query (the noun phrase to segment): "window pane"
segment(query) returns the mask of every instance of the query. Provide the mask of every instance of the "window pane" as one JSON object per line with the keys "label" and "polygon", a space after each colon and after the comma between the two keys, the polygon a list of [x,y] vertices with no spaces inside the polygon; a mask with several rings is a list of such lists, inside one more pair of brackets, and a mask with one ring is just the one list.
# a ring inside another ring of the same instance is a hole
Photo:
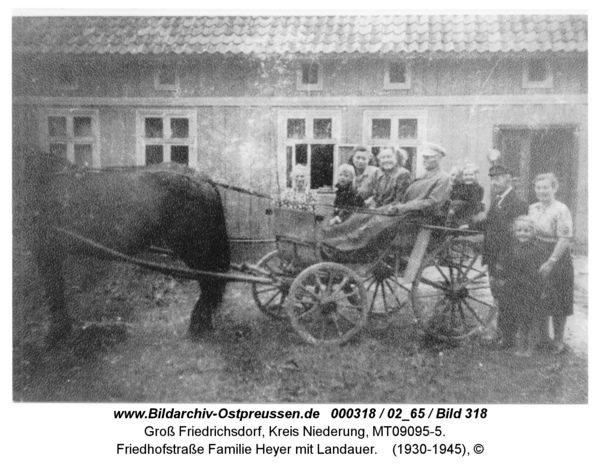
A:
{"label": "window pane", "polygon": [[295,146],[296,150],[296,154],[295,164],[298,164],[307,165],[308,159],[308,145],[306,144],[298,144]]}
{"label": "window pane", "polygon": [[171,136],[174,138],[188,138],[189,134],[189,122],[187,118],[171,118]]}
{"label": "window pane", "polygon": [[306,134],[306,124],[305,119],[287,119],[287,139],[304,139]]}
{"label": "window pane", "polygon": [[189,146],[171,146],[171,162],[188,165],[189,163]]}
{"label": "window pane", "polygon": [[316,189],[324,187],[333,187],[333,163],[334,145],[311,145],[311,164],[310,168],[311,178],[311,189]]}
{"label": "window pane", "polygon": [[332,139],[332,119],[315,119],[313,126],[314,126],[313,130],[315,139]]}
{"label": "window pane", "polygon": [[73,117],[73,129],[75,137],[92,137],[92,121],[91,117]]}
{"label": "window pane", "polygon": [[401,62],[393,62],[389,64],[389,79],[390,83],[402,84],[406,83],[406,64]]}
{"label": "window pane", "polygon": [[67,133],[66,128],[66,117],[50,116],[48,119],[48,129],[50,137],[66,137]]}
{"label": "window pane", "polygon": [[147,145],[145,149],[146,157],[146,165],[162,163],[164,159],[163,154],[163,146],[157,145]]}
{"label": "window pane", "polygon": [[159,72],[159,84],[164,85],[176,85],[176,70],[174,66],[162,66]]}
{"label": "window pane", "polygon": [[163,122],[162,118],[145,118],[145,138],[163,138]]}
{"label": "window pane", "polygon": [[50,154],[64,159],[66,160],[67,158],[67,145],[65,144],[50,144],[49,148]]}
{"label": "window pane", "polygon": [[74,157],[76,165],[82,167],[92,167],[92,145],[88,144],[76,144],[74,147]]}
{"label": "window pane", "polygon": [[286,185],[289,189],[292,185],[291,174],[291,171],[293,167],[293,147],[291,146],[287,146],[286,149]]}
{"label": "window pane", "polygon": [[538,82],[542,82],[546,80],[547,76],[547,69],[546,64],[544,60],[531,60],[529,63],[528,73],[529,81]]}
{"label": "window pane", "polygon": [[308,63],[302,65],[302,84],[318,84],[319,65],[315,63]]}
{"label": "window pane", "polygon": [[372,139],[391,139],[391,119],[372,119]]}
{"label": "window pane", "polygon": [[398,139],[417,139],[417,134],[418,120],[414,119],[399,119],[398,126]]}

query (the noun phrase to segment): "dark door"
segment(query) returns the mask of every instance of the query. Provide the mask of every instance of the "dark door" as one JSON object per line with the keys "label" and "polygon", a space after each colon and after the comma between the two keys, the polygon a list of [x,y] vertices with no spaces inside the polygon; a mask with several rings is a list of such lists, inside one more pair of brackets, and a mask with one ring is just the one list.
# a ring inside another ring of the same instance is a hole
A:
{"label": "dark door", "polygon": [[495,144],[502,154],[502,162],[509,167],[515,176],[515,185],[519,195],[530,203],[537,202],[533,181],[538,174],[552,172],[558,179],[560,184],[557,199],[564,203],[574,212],[576,188],[576,159],[575,128],[564,126],[550,126],[542,128],[512,127],[502,127],[498,128]]}
{"label": "dark door", "polygon": [[[575,168],[576,158],[574,129],[566,127],[551,127],[534,131],[532,135],[531,145],[530,180],[534,180],[537,174],[550,172],[555,174],[559,181],[559,189],[557,193],[557,199],[566,204],[573,213],[576,189]],[[535,191],[532,183],[530,183],[529,198],[530,202],[536,202]]]}

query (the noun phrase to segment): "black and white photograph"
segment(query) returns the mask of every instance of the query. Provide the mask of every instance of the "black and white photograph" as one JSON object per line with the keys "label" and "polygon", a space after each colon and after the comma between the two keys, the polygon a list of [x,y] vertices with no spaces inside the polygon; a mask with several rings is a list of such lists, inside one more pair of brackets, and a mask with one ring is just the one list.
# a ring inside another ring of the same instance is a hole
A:
{"label": "black and white photograph", "polygon": [[269,13],[118,14],[21,11],[12,16],[12,370],[12,403],[38,403],[353,404],[587,405],[588,401],[588,18],[585,13],[529,12],[360,13],[349,11],[302,14]]}

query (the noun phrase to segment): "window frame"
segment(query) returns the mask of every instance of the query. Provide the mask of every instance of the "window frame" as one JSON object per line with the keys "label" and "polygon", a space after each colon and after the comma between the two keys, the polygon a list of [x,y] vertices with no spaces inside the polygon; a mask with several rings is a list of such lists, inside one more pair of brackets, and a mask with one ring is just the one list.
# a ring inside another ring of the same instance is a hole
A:
{"label": "window frame", "polygon": [[[297,81],[296,86],[299,91],[323,91],[323,62],[316,60],[318,61],[301,61],[298,66],[297,71]],[[314,65],[317,64],[317,77],[318,75],[317,83],[313,84],[307,84],[302,82],[303,74],[303,67],[306,65]]]}
{"label": "window frame", "polygon": [[[524,61],[523,66],[522,87],[525,89],[549,89],[554,87],[554,72],[553,67],[549,59],[543,58],[531,58]],[[531,81],[529,78],[529,72],[531,64],[534,60],[543,62],[546,68],[547,75],[545,81]]]}
{"label": "window frame", "polygon": [[[140,166],[146,166],[146,153],[145,149],[146,145],[162,145],[163,147],[163,163],[170,163],[171,159],[170,146],[189,146],[188,159],[188,167],[196,169],[198,165],[197,148],[197,110],[145,109],[136,111],[136,163]],[[160,118],[163,122],[163,138],[145,138],[145,122],[146,118]],[[173,138],[171,134],[171,128],[170,121],[174,118],[184,118],[188,119],[188,138]]]}
{"label": "window frame", "polygon": [[[422,176],[425,171],[422,165],[422,144],[427,141],[427,110],[364,110],[363,115],[363,140],[362,144],[370,148],[391,145],[416,148],[416,159],[414,162],[414,172],[412,167],[405,167],[417,176]],[[372,121],[375,119],[391,119],[390,139],[374,139],[372,136]],[[417,120],[417,137],[409,139],[402,139],[398,137],[398,121],[404,119],[412,119]]]}
{"label": "window frame", "polygon": [[[384,70],[384,89],[395,90],[399,89],[402,90],[411,89],[412,75],[412,66],[410,62],[406,60],[386,60]],[[396,83],[390,82],[390,65],[393,63],[403,63],[406,68],[406,78],[404,83]]]}
{"label": "window frame", "polygon": [[[341,127],[342,111],[339,109],[305,109],[301,110],[283,110],[278,112],[278,158],[277,169],[279,190],[281,191],[287,187],[287,175],[286,171],[287,163],[287,155],[286,148],[297,144],[318,145],[333,145],[333,169],[332,190],[337,178],[337,170],[339,163],[339,147],[341,139]],[[306,131],[304,139],[287,139],[287,123],[288,119],[306,119]],[[315,119],[332,119],[331,138],[327,139],[315,139],[313,132]],[[309,168],[309,175],[308,184],[311,185],[311,175],[310,171],[311,161],[311,154],[309,149],[307,156],[307,165]],[[296,161],[293,158],[292,168]],[[317,188],[320,190],[327,188]]]}
{"label": "window frame", "polygon": [[[41,132],[40,135],[40,143],[43,150],[49,153],[51,144],[64,143],[67,147],[67,159],[70,163],[75,164],[75,145],[80,144],[84,145],[88,144],[92,146],[92,161],[91,168],[101,168],[100,149],[100,141],[99,118],[98,110],[77,108],[73,109],[63,108],[49,108],[47,109],[42,109],[39,116]],[[49,133],[48,121],[50,117],[62,117],[66,118],[66,135],[63,137],[52,137]],[[74,119],[78,117],[87,118],[91,118],[91,135],[77,137],[74,133]]]}

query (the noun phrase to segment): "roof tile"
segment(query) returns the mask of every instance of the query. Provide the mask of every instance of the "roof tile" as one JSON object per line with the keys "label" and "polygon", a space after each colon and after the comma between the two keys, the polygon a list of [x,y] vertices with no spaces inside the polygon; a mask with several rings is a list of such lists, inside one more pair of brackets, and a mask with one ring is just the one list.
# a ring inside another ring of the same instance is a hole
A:
{"label": "roof tile", "polygon": [[421,53],[475,51],[479,52],[558,51],[587,51],[587,17],[570,15],[424,15],[366,16],[288,16],[138,17],[13,17],[13,47],[15,53],[124,54],[163,53],[190,54],[214,53],[253,54],[280,54],[301,53],[305,54],[364,53]]}

